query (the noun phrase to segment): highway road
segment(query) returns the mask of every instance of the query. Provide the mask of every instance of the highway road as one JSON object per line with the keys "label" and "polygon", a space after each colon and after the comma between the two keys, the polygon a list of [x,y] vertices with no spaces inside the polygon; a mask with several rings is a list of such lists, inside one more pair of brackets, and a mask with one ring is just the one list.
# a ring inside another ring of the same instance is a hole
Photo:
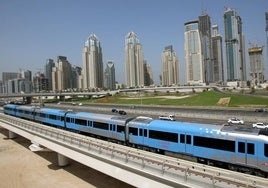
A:
{"label": "highway road", "polygon": [[243,126],[251,127],[253,122],[254,123],[261,121],[261,122],[268,123],[268,112],[255,112],[254,109],[238,108],[223,108],[207,107],[203,108],[199,107],[179,107],[157,106],[144,106],[122,105],[115,105],[107,104],[109,105],[97,104],[84,104],[81,106],[77,105],[72,105],[71,103],[51,104],[47,103],[46,106],[47,107],[66,109],[70,109],[74,111],[85,111],[98,113],[115,114],[111,111],[114,107],[118,110],[122,110],[126,111],[128,116],[146,116],[158,119],[159,115],[163,115],[174,114],[176,121],[189,122],[209,124],[215,124],[220,125],[227,124],[227,121],[229,118],[236,117],[245,121],[245,125]]}

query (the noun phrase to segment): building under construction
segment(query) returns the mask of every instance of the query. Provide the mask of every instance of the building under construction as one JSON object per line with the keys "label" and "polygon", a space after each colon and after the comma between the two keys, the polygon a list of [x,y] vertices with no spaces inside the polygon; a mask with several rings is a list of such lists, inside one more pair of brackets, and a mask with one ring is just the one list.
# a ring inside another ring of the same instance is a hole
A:
{"label": "building under construction", "polygon": [[250,60],[250,75],[252,79],[252,84],[255,85],[259,85],[259,84],[264,82],[264,64],[263,51],[263,47],[260,47],[256,46],[248,49],[249,56]]}

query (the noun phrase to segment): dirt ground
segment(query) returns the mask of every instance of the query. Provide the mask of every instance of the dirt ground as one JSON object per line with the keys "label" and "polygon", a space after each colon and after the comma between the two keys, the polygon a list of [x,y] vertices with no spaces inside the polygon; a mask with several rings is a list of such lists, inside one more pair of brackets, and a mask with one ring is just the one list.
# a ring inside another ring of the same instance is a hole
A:
{"label": "dirt ground", "polygon": [[54,151],[46,150],[35,152],[30,151],[27,147],[31,144],[30,141],[20,136],[14,139],[7,139],[8,131],[0,127],[0,187],[3,188],[52,188],[56,187],[73,188],[91,188],[95,187],[104,188],[130,188],[133,187],[127,184],[81,164],[75,161],[71,160],[69,165],[63,168],[57,166],[57,155]]}

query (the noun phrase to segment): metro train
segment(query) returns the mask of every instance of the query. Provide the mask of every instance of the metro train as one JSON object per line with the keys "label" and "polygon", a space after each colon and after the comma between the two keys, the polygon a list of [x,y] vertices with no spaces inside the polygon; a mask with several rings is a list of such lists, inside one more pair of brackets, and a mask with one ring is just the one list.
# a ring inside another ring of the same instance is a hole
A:
{"label": "metro train", "polygon": [[10,104],[4,105],[4,113],[13,116],[38,122],[47,125],[66,129],[88,135],[123,144],[164,154],[172,155],[178,157],[182,157],[197,162],[233,170],[264,177],[268,176],[268,135],[267,130],[262,130],[250,128],[233,126],[202,124],[173,121],[157,120],[150,118],[141,116],[137,117],[93,113],[85,112],[76,112],[68,110],[35,107],[29,106],[21,106]]}

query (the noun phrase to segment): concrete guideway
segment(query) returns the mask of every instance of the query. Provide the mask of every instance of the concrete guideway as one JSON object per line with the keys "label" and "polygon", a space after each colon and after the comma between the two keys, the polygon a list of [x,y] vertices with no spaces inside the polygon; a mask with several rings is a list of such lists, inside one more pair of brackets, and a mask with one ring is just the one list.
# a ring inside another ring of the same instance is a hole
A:
{"label": "concrete guideway", "polygon": [[66,157],[71,158],[81,163],[134,186],[139,187],[258,187],[263,188],[268,186],[268,183],[266,179],[229,171],[195,163],[160,155],[108,142],[58,129],[46,126],[36,123],[5,115],[0,114],[0,125],[10,131],[9,137],[11,138],[18,134],[34,142],[46,147],[59,153],[58,157],[60,166],[66,165],[68,161]]}

